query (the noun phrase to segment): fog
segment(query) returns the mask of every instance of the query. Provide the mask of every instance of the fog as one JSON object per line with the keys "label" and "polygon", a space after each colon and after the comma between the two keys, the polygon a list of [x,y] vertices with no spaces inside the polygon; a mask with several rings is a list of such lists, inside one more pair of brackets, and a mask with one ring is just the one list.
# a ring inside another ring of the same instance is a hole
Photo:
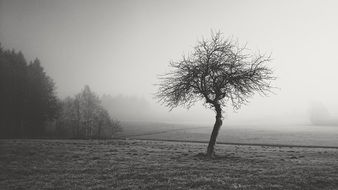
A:
{"label": "fog", "polygon": [[320,124],[336,125],[338,118],[338,95],[337,82],[338,58],[336,52],[338,41],[338,13],[336,9],[338,1],[270,1],[266,0],[250,1],[160,1],[156,0],[134,1],[123,0],[117,1],[94,1],[74,0],[70,1],[20,0],[0,0],[0,41],[3,47],[22,51],[28,60],[38,57],[47,74],[52,77],[56,84],[58,95],[63,98],[78,93],[87,83],[103,99],[103,103],[115,119],[123,120],[211,124],[214,119],[214,113],[202,106],[201,101],[189,110],[178,108],[171,111],[159,103],[153,98],[157,88],[158,75],[167,72],[169,61],[180,59],[182,55],[190,52],[198,40],[209,36],[211,30],[219,30],[226,36],[235,38],[242,44],[246,44],[253,52],[270,53],[273,59],[271,65],[277,78],[273,85],[277,87],[269,97],[253,96],[249,103],[236,112],[230,107],[226,108],[225,123],[254,125],[265,124]]}

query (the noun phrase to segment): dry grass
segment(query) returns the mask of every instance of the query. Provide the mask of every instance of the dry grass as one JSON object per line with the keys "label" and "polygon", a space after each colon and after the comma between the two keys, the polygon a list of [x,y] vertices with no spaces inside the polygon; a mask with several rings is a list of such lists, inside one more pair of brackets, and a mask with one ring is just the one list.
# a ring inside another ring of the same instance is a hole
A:
{"label": "dry grass", "polygon": [[0,189],[338,189],[338,149],[320,149],[281,147],[242,146],[230,145],[217,145],[218,157],[212,161],[195,155],[205,151],[206,145],[197,143],[164,142],[128,140],[25,140],[0,140]]}

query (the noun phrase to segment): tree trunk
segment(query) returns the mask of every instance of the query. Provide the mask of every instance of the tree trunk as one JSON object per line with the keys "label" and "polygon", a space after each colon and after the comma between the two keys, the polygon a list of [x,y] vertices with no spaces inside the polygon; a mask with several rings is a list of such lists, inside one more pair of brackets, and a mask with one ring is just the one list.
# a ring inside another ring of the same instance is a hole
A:
{"label": "tree trunk", "polygon": [[220,128],[222,124],[222,110],[219,104],[215,104],[214,107],[215,107],[216,115],[216,119],[212,133],[210,139],[209,144],[207,149],[207,153],[206,156],[210,158],[213,158],[215,156],[214,147],[216,143],[216,139],[218,135]]}
{"label": "tree trunk", "polygon": [[80,138],[81,134],[80,136],[80,108],[79,101],[76,100],[76,123],[77,121],[76,125],[77,123],[76,129],[76,131],[77,135],[76,133],[76,138]]}

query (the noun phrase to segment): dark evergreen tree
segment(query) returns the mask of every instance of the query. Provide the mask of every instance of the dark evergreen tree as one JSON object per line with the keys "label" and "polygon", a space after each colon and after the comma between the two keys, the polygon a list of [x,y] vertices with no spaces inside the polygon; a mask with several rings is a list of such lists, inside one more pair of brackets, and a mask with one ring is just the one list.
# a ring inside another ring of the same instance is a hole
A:
{"label": "dark evergreen tree", "polygon": [[55,94],[55,86],[53,81],[43,70],[38,59],[37,59],[29,64],[28,65],[22,53],[20,52],[5,50],[0,45],[0,137],[5,138],[32,137],[42,136],[44,132],[44,125],[46,121],[55,117],[58,112],[58,107],[57,98]]}
{"label": "dark evergreen tree", "polygon": [[28,79],[27,83],[30,88],[26,90],[26,96],[29,101],[27,101],[27,105],[26,109],[27,113],[26,112],[27,120],[27,126],[29,127],[29,131],[27,131],[29,136],[39,136],[43,135],[44,131],[44,125],[46,121],[56,118],[58,106],[57,98],[55,94],[55,85],[52,79],[48,76],[46,74],[41,66],[40,61],[36,59],[28,65],[27,75]]}

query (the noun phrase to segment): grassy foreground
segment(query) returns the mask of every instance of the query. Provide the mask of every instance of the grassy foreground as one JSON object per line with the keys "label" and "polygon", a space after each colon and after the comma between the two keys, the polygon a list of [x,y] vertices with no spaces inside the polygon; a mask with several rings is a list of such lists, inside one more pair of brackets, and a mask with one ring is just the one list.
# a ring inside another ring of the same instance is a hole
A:
{"label": "grassy foreground", "polygon": [[138,140],[0,140],[0,189],[131,189],[273,189],[338,189],[338,149],[279,147],[244,146],[232,145],[217,145],[217,152],[219,157],[214,160],[208,160],[195,155],[205,151],[207,144],[191,143],[146,141]]}

